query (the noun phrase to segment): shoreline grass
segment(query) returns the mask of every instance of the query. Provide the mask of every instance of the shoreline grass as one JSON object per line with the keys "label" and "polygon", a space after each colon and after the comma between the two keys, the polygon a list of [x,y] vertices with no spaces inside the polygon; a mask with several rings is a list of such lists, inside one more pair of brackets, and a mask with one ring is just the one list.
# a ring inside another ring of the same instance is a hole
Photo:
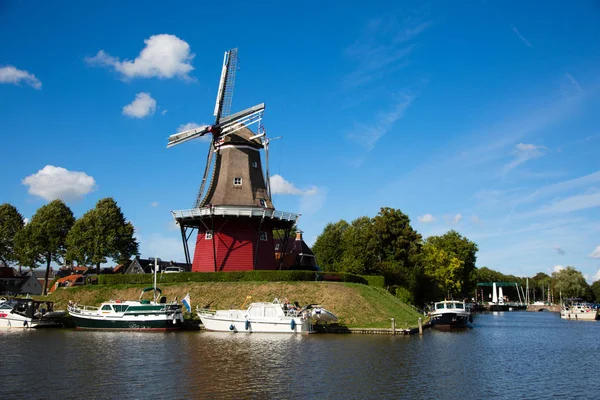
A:
{"label": "shoreline grass", "polygon": [[[411,307],[390,294],[385,289],[354,283],[324,282],[195,282],[164,284],[159,285],[169,302],[176,298],[180,301],[188,292],[191,297],[193,312],[197,306],[217,309],[240,308],[247,296],[252,296],[250,302],[265,301],[270,303],[275,297],[286,298],[292,302],[296,301],[301,305],[312,303],[319,304],[338,316],[340,326],[351,328],[390,328],[391,318],[395,318],[397,329],[414,328],[418,326],[418,318],[422,316]],[[148,286],[144,284],[122,284],[118,285],[100,285],[60,288],[46,298],[55,302],[55,309],[66,309],[69,300],[85,305],[96,306],[107,300],[131,300],[138,299],[141,289]],[[186,317],[195,318],[195,311]],[[152,296],[149,292],[144,296]]]}

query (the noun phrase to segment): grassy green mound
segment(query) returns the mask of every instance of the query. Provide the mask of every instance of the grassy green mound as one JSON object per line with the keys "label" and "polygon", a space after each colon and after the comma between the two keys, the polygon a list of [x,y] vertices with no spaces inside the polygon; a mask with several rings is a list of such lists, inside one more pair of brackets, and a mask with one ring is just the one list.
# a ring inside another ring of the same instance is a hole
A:
{"label": "grassy green mound", "polygon": [[[418,319],[421,315],[383,289],[354,283],[328,282],[190,282],[186,283],[160,284],[160,286],[169,301],[177,297],[179,301],[189,292],[194,310],[197,306],[217,309],[240,308],[247,296],[251,296],[251,302],[264,301],[272,301],[275,297],[286,298],[291,302],[297,301],[300,305],[316,303],[321,305],[338,316],[340,325],[350,328],[391,328],[391,318],[395,318],[397,328],[415,328],[418,324]],[[96,306],[107,300],[131,300],[138,299],[140,290],[148,285],[104,285],[84,286],[57,290],[47,298],[55,303],[55,309],[62,309],[66,307],[69,300],[84,305]],[[152,294],[146,293],[146,299]]]}

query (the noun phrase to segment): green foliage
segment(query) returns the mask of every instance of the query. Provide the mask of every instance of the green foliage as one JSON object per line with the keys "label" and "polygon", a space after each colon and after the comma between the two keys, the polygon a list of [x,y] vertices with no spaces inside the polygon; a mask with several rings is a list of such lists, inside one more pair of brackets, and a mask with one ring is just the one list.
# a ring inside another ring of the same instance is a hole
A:
{"label": "green foliage", "polygon": [[413,297],[410,290],[407,288],[399,286],[395,288],[395,296],[401,301],[405,303],[411,304],[413,301]]}
{"label": "green foliage", "polygon": [[330,223],[326,225],[323,232],[316,240],[312,248],[313,251],[321,268],[326,271],[338,271],[343,270],[341,261],[343,256],[344,249],[342,245],[342,239],[344,231],[350,226],[345,220],[341,220],[336,223]]}
{"label": "green foliage", "polygon": [[[476,244],[464,237],[454,230],[452,230],[441,236],[432,236],[427,239],[426,243],[432,245],[440,251],[443,251],[447,260],[446,267],[448,272],[452,270],[453,276],[449,279],[455,282],[452,284],[448,280],[443,286],[451,285],[451,291],[456,291],[463,296],[467,296],[476,285],[475,276],[475,271],[476,255],[478,248]],[[458,261],[451,261],[453,257]]]}
{"label": "green foliage", "polygon": [[597,303],[600,302],[600,280],[593,282],[591,286],[590,287],[591,293],[592,291],[593,298],[592,300]]}
{"label": "green foliage", "polygon": [[[310,271],[279,271],[249,271],[227,272],[206,272],[196,273],[192,272],[171,274],[159,274],[157,277],[157,283],[203,282],[272,282],[295,281],[317,281],[326,280],[368,284],[368,281],[363,277],[351,274],[341,273],[322,273]],[[99,284],[113,285],[116,284],[153,284],[153,274],[118,274],[116,275],[99,275]]]}
{"label": "green foliage", "polygon": [[279,229],[273,230],[273,238],[276,239],[284,239],[286,236],[286,231],[287,233],[288,238],[295,238],[296,232],[298,231],[298,227],[295,223],[289,230],[283,229]]}
{"label": "green foliage", "polygon": [[578,271],[572,266],[569,266],[557,272],[552,272],[552,278],[554,289],[560,293],[561,293],[563,298],[576,297],[582,297],[586,296],[589,287],[582,273]]}
{"label": "green foliage", "polygon": [[338,271],[342,271],[355,274],[362,274],[371,272],[374,262],[373,252],[371,246],[372,228],[371,219],[368,217],[361,217],[356,219],[342,232],[341,247],[343,253]]}
{"label": "green foliage", "polygon": [[[465,262],[459,259],[451,253],[436,246],[428,239],[423,247],[422,260],[426,277],[437,285],[438,293],[442,293],[444,297],[450,297],[461,296],[463,291],[463,282]],[[429,300],[436,300],[434,298]]]}
{"label": "green foliage", "polygon": [[47,291],[49,270],[52,260],[62,265],[66,250],[66,237],[74,223],[75,219],[71,210],[60,200],[55,200],[50,203],[38,209],[28,225],[17,234],[16,240],[16,244],[19,260],[26,266],[35,267],[40,261],[45,261],[46,265],[46,269],[44,289],[44,295]]}
{"label": "green foliage", "polygon": [[111,258],[119,263],[123,263],[131,257],[138,254],[138,244],[134,237],[134,228],[130,222],[126,222],[123,213],[113,198],[105,198],[98,201],[94,209],[90,210],[77,220],[67,239],[68,247],[67,257],[69,261],[76,261],[81,265],[96,265],[98,272],[101,264],[107,262],[107,258]]}
{"label": "green foliage", "polygon": [[420,251],[421,243],[421,235],[416,232],[410,224],[410,220],[407,215],[396,209],[385,207],[380,209],[379,213],[372,219],[372,233],[369,247],[373,253],[375,261],[373,272],[381,274],[391,273],[402,274],[408,277],[412,268],[416,265]]}
{"label": "green foliage", "polygon": [[24,225],[24,220],[22,216],[15,207],[7,203],[0,205],[0,262],[7,264],[15,262],[19,259],[14,248],[15,237],[19,231],[23,229]]}

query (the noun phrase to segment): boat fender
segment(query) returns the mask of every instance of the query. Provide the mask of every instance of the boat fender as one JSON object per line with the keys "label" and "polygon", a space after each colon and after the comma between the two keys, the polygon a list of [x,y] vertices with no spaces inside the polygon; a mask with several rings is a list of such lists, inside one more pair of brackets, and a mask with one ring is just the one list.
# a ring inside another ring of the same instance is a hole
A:
{"label": "boat fender", "polygon": [[296,326],[296,323],[294,319],[292,319],[290,323],[291,329],[292,330],[294,330]]}
{"label": "boat fender", "polygon": [[246,320],[245,323],[245,329],[248,330],[250,326],[250,324],[249,320]]}
{"label": "boat fender", "polygon": [[229,328],[232,332],[233,331],[235,327],[234,326],[232,323]]}

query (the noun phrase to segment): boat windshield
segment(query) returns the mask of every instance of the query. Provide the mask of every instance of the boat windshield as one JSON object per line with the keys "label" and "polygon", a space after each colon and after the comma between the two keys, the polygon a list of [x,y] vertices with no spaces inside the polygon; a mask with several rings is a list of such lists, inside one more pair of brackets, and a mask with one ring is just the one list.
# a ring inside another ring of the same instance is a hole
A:
{"label": "boat windshield", "polygon": [[458,309],[462,309],[464,308],[464,304],[462,303],[454,303],[454,307]]}
{"label": "boat windshield", "polygon": [[434,306],[436,306],[436,309],[444,309],[444,303],[438,303]]}

